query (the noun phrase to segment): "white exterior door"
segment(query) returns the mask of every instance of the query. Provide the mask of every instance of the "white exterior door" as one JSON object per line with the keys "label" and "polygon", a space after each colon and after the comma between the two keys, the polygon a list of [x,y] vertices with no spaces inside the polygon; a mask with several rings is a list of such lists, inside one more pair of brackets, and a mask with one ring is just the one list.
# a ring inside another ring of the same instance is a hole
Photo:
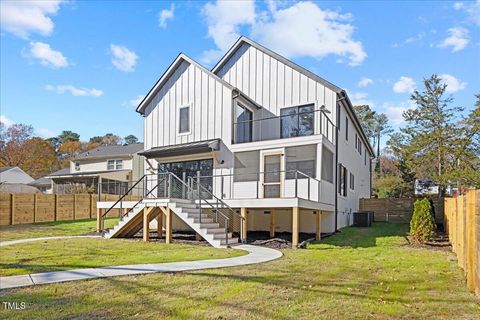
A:
{"label": "white exterior door", "polygon": [[262,190],[262,194],[261,192],[263,198],[280,198],[283,194],[285,174],[284,151],[282,148],[277,150],[272,150],[264,151],[260,153],[262,168],[261,180]]}

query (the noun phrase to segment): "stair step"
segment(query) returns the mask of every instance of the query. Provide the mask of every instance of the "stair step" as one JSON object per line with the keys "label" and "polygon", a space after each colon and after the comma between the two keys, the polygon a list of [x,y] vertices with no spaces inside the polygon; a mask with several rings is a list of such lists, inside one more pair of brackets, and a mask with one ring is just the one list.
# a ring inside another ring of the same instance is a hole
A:
{"label": "stair step", "polygon": [[207,230],[207,234],[212,234],[225,233],[225,229],[223,228],[218,227],[216,228],[208,228]]}
{"label": "stair step", "polygon": [[219,224],[217,223],[200,223],[200,228],[204,228],[208,229],[213,228],[219,228]]}
{"label": "stair step", "polygon": [[[214,223],[214,220],[211,218],[205,218],[207,217],[203,218],[203,216],[201,222],[202,224],[207,223]],[[193,218],[194,223],[200,223],[200,219],[198,218]]]}
{"label": "stair step", "polygon": [[[215,233],[217,234],[213,234],[213,238],[216,239],[225,239],[225,233]],[[233,239],[233,235],[230,231],[228,234],[227,232],[227,236],[229,239]]]}
{"label": "stair step", "polygon": [[[228,244],[237,244],[239,241],[239,239],[237,238],[229,238],[228,240]],[[220,241],[221,245],[227,245],[227,241],[225,239],[221,239]]]}

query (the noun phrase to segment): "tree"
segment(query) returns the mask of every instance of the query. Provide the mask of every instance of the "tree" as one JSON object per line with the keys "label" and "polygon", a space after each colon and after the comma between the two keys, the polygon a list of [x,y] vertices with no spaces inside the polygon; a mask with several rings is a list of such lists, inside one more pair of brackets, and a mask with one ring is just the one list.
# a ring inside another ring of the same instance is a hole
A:
{"label": "tree", "polygon": [[414,172],[417,178],[429,178],[436,182],[443,188],[448,184],[448,178],[447,171],[449,167],[447,163],[451,160],[450,153],[452,146],[452,137],[458,136],[458,132],[455,128],[454,115],[464,110],[459,107],[452,106],[453,99],[451,96],[445,97],[446,90],[446,86],[438,76],[434,74],[429,78],[424,80],[424,91],[422,92],[415,90],[410,99],[416,104],[416,108],[410,109],[404,112],[403,116],[406,122],[406,126],[401,129],[402,147],[399,152],[407,167]]}
{"label": "tree", "polygon": [[410,237],[412,242],[417,243],[424,243],[432,239],[435,233],[436,226],[430,201],[428,199],[416,200],[414,204],[414,209],[410,223]]}
{"label": "tree", "polygon": [[80,135],[74,132],[70,131],[62,131],[62,133],[58,136],[60,143],[61,144],[62,144],[68,141],[79,141],[80,139]]}
{"label": "tree", "polygon": [[374,146],[376,136],[375,132],[376,128],[376,112],[372,110],[369,105],[357,105],[352,107],[356,114],[367,137]]}
{"label": "tree", "polygon": [[15,124],[7,128],[2,124],[0,124],[0,166],[17,166],[33,177],[38,178],[43,175],[50,173],[58,168],[58,162],[56,156],[55,151],[49,142],[37,137],[32,138],[33,130],[32,126],[21,124]]}
{"label": "tree", "polygon": [[125,143],[130,144],[134,144],[138,142],[138,138],[134,135],[131,134],[129,135],[124,138]]}
{"label": "tree", "polygon": [[118,136],[111,133],[107,133],[102,139],[102,145],[108,146],[109,145],[117,145],[121,143],[121,137]]}
{"label": "tree", "polygon": [[[375,145],[376,143],[377,151],[377,155],[376,153],[377,159],[380,155],[380,151],[381,137],[384,135],[389,134],[393,131],[392,129],[388,124],[388,117],[383,113],[379,114],[375,114],[374,117],[374,128],[375,136],[374,141],[375,141],[373,145],[375,149]],[[377,165],[378,171],[382,172],[381,171],[381,162],[377,160]]]}
{"label": "tree", "polygon": [[62,167],[68,167],[71,160],[82,151],[82,145],[80,141],[66,141],[58,148],[59,157],[61,164]]}

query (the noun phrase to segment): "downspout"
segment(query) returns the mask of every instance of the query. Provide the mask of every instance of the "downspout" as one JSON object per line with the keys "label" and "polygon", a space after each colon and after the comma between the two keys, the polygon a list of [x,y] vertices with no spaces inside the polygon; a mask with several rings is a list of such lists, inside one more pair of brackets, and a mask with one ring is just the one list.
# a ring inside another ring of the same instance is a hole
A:
{"label": "downspout", "polygon": [[334,192],[335,196],[334,208],[335,212],[335,232],[339,231],[338,230],[338,149],[339,151],[338,144],[338,135],[339,127],[338,127],[340,119],[340,106],[339,101],[342,99],[337,99],[336,108],[336,115],[335,136],[335,188]]}

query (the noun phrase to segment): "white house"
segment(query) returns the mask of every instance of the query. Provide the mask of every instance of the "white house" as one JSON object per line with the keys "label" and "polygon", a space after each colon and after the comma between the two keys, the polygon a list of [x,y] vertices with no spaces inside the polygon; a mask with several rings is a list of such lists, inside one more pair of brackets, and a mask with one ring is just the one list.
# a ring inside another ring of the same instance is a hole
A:
{"label": "white house", "polygon": [[[195,210],[200,206],[216,228],[221,227],[233,232],[239,231],[243,241],[251,230],[267,230],[273,236],[276,231],[292,232],[292,245],[298,244],[298,233],[330,233],[352,223],[351,213],[358,210],[359,198],[370,197],[372,149],[353,110],[352,105],[345,91],[285,58],[245,37],[241,37],[211,71],[182,54],[177,57],[136,109],[144,118],[144,135],[146,166],[146,199],[131,210],[121,223],[106,236],[121,236],[124,227],[146,208],[158,207],[157,213],[174,214],[173,221],[180,220],[208,240],[210,231],[196,222],[201,216]],[[222,222],[224,216],[228,216],[228,222]],[[211,214],[220,211],[220,217]],[[241,227],[236,226],[237,219]]]}

